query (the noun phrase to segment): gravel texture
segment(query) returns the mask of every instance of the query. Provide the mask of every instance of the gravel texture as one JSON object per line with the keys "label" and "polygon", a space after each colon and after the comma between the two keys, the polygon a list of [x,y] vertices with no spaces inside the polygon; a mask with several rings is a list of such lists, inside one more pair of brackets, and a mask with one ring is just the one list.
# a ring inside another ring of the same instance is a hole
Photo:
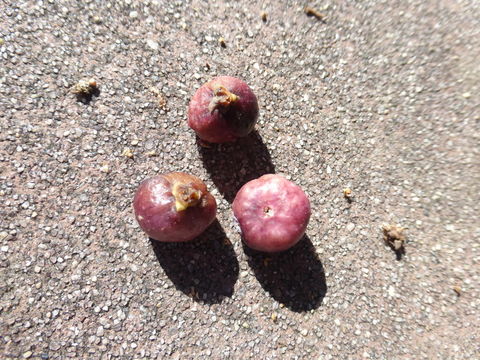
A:
{"label": "gravel texture", "polygon": [[[0,7],[0,357],[54,359],[433,359],[480,359],[479,195],[480,191],[480,1],[472,0],[313,1],[307,4],[326,16],[322,19],[305,14],[301,1],[147,1],[2,1]],[[306,190],[312,202],[312,216],[305,239],[289,252],[271,257],[243,248],[230,204],[240,185],[269,171],[283,174]],[[188,244],[158,244],[147,239],[134,220],[131,202],[136,188],[143,178],[167,171],[187,171],[204,179],[219,203],[218,220],[198,241]],[[232,145],[201,147],[186,122],[188,100],[202,83],[217,75],[240,76],[259,96],[260,117],[255,134]],[[404,255],[397,256],[383,241],[382,223],[397,224],[408,229]],[[80,79],[95,78],[99,89],[82,98],[70,90]],[[342,195],[345,187],[352,189],[351,202]]]}

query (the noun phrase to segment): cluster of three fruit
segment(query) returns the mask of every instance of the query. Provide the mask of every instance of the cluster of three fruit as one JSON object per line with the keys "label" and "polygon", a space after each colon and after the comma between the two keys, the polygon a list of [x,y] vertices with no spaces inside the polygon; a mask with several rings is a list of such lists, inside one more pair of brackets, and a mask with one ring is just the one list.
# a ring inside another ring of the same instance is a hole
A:
{"label": "cluster of three fruit", "polygon": [[[298,242],[305,232],[311,213],[309,200],[301,188],[282,176],[274,174],[268,174],[244,184],[237,194],[232,205],[234,214],[240,226],[243,241],[250,247],[258,251],[275,252],[287,250]],[[133,204],[136,218],[141,228],[154,240],[168,242],[178,242],[194,240],[215,220],[217,204],[214,198],[208,191],[205,184],[195,176],[179,172],[156,175],[141,183],[136,193]],[[209,81],[197,90],[190,102],[188,113],[188,124],[202,141],[213,143],[232,142],[249,134],[254,128],[259,112],[257,98],[248,85],[240,79],[227,76],[222,76]]]}

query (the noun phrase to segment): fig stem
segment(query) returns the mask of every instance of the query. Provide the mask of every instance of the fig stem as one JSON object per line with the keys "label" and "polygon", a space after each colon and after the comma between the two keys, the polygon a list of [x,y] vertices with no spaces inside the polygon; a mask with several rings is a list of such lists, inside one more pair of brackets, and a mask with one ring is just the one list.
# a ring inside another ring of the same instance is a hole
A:
{"label": "fig stem", "polygon": [[232,104],[238,101],[239,97],[227,89],[223,86],[217,84],[212,87],[213,92],[213,96],[211,101],[209,105],[209,110],[212,114],[215,109],[224,108],[228,108]]}
{"label": "fig stem", "polygon": [[175,184],[173,188],[172,193],[175,198],[175,205],[176,211],[183,211],[190,207],[195,206],[199,203],[203,194],[200,190],[193,188],[191,184]]}

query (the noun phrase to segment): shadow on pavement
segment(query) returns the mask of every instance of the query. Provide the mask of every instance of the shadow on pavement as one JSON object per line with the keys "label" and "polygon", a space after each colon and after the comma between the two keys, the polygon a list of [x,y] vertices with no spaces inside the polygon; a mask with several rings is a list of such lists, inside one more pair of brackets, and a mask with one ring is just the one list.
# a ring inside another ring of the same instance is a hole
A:
{"label": "shadow on pavement", "polygon": [[248,261],[262,287],[277,301],[283,304],[293,311],[300,312],[306,311],[318,308],[321,304],[327,292],[327,287],[324,270],[323,266],[316,253],[313,245],[309,238],[305,235],[303,239],[291,249],[280,253],[270,254],[256,251],[243,244],[244,250],[248,257]]}
{"label": "shadow on pavement", "polygon": [[150,239],[151,245],[160,264],[169,278],[178,290],[182,291],[196,301],[213,304],[222,302],[225,297],[232,297],[235,283],[238,277],[239,264],[232,246],[219,222],[215,220],[213,224],[201,235],[196,239],[190,242],[180,243],[166,243]]}
{"label": "shadow on pavement", "polygon": [[99,88],[95,88],[92,92],[88,93],[82,93],[76,94],[76,100],[86,105],[90,104],[91,100],[92,102],[93,97],[99,97],[101,92]]}
{"label": "shadow on pavement", "polygon": [[272,163],[270,154],[266,146],[257,131],[254,131],[247,136],[238,140],[234,143],[218,144],[203,144],[197,137],[197,145],[204,165],[212,180],[219,191],[229,203],[232,203],[238,190],[247,182],[266,174],[275,173],[275,168]]}

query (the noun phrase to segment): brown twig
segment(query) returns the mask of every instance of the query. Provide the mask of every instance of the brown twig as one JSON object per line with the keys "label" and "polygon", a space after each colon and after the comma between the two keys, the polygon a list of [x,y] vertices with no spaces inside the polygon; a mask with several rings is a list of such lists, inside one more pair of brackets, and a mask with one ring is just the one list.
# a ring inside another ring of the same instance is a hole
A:
{"label": "brown twig", "polygon": [[304,11],[307,15],[308,16],[312,16],[324,22],[326,17],[324,14],[313,8],[308,6],[307,5],[304,9]]}

